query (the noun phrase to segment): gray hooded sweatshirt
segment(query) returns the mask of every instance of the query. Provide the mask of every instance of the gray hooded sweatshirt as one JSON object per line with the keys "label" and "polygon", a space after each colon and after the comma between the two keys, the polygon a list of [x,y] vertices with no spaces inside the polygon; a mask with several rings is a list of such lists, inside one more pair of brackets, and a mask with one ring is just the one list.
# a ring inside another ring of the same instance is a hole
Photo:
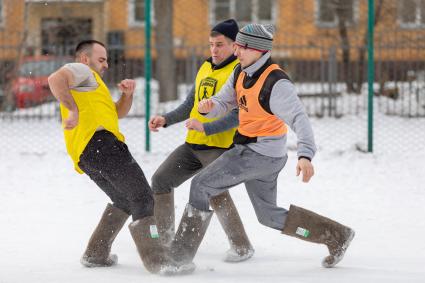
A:
{"label": "gray hooded sweatshirt", "polygon": [[[276,82],[272,89],[269,103],[271,112],[279,118],[295,132],[297,137],[297,153],[298,157],[306,157],[312,160],[316,152],[316,148],[312,128],[303,105],[298,97],[296,89],[293,83],[286,79],[281,79]],[[218,93],[211,98],[214,104],[213,110],[205,116],[210,118],[223,116],[231,110],[238,107],[236,92],[234,87],[235,77],[235,70]],[[272,136],[258,137],[257,142],[246,145],[259,154],[272,157],[284,157],[287,153],[287,134],[277,136]],[[248,76],[252,77],[254,73],[264,65],[271,56],[270,52],[266,52],[257,62],[241,70]]]}

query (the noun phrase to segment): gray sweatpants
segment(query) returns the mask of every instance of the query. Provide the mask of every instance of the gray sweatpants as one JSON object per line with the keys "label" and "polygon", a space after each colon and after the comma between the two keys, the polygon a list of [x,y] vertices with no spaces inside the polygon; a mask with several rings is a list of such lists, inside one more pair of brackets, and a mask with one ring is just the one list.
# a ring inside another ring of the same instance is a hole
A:
{"label": "gray sweatpants", "polygon": [[259,222],[264,225],[278,230],[282,230],[289,210],[276,206],[277,190],[277,178],[279,173],[285,165],[287,160],[287,156],[276,158],[262,155],[252,150],[245,145],[236,145],[235,147],[227,151],[193,178],[191,185],[189,203],[196,208],[205,211],[209,210],[209,198],[220,194],[232,187],[242,183],[244,183]]}
{"label": "gray sweatpants", "polygon": [[182,144],[173,151],[162,164],[161,164],[152,177],[152,189],[155,194],[169,193],[174,189],[193,176],[216,159],[228,149],[221,149],[217,148],[205,150],[193,150],[188,144]]}

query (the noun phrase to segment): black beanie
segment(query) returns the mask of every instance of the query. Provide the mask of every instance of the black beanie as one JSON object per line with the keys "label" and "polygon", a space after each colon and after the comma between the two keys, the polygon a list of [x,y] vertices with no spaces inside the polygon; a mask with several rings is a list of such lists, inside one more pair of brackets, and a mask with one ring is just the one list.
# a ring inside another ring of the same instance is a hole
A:
{"label": "black beanie", "polygon": [[229,38],[234,41],[235,41],[237,33],[238,33],[239,29],[237,22],[233,19],[229,19],[219,23],[212,28],[212,31],[215,31]]}

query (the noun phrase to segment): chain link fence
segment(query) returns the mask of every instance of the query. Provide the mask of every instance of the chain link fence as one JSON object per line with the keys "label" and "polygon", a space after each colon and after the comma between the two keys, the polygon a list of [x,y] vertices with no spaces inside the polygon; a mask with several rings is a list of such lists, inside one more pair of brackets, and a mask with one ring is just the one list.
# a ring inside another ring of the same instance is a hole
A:
{"label": "chain link fence", "polygon": [[[152,0],[152,79],[151,114],[160,114],[173,109],[184,99],[202,62],[209,56],[208,37],[211,27],[219,21],[234,17],[241,27],[249,22],[270,23],[276,26],[272,58],[286,70],[298,88],[299,94],[312,121],[319,149],[341,152],[355,148],[364,150],[367,143],[367,14],[367,0]],[[109,53],[109,69],[103,77],[115,99],[120,96],[115,85],[124,78],[135,78],[137,83],[133,106],[129,116],[121,121],[121,128],[133,151],[143,151],[145,147],[145,51],[145,0],[40,1],[34,0],[0,0],[0,127],[1,141],[0,152],[32,153],[41,154],[52,151],[65,153],[61,129],[58,104],[53,98],[47,86],[47,76],[65,62],[72,61],[73,49],[80,40],[92,38],[105,42]],[[425,148],[425,0],[375,0],[375,73],[374,96],[374,149],[378,152],[390,150],[402,152],[408,148]],[[171,133],[167,128],[151,135],[151,151],[156,152],[169,152],[178,144],[184,142],[185,127],[179,123]],[[295,148],[295,138],[291,132],[289,143],[290,148]]]}

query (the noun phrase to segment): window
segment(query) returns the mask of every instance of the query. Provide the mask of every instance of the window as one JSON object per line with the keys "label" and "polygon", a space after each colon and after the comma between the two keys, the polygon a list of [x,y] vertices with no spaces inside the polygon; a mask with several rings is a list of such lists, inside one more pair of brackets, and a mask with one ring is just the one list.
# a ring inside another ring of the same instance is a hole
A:
{"label": "window", "polygon": [[252,22],[265,24],[270,23],[274,23],[276,18],[275,11],[277,10],[275,6],[275,0],[210,0],[210,21],[212,25],[214,25],[219,22],[230,18],[234,18],[238,23],[241,27],[247,24]]}
{"label": "window", "polygon": [[214,2],[214,23],[218,22],[231,18],[230,13],[230,2],[227,0],[217,0],[212,2]]}
{"label": "window", "polygon": [[[145,22],[145,0],[129,0],[129,25],[132,26],[144,26]],[[154,15],[153,10],[154,5],[153,1],[151,1],[151,19],[153,25],[154,23]]]}
{"label": "window", "polygon": [[398,12],[398,16],[399,22],[401,27],[406,28],[410,28],[425,27],[425,0],[404,0],[399,2]]}
{"label": "window", "polygon": [[316,0],[316,24],[320,27],[336,27],[337,25],[338,16],[349,24],[347,25],[354,25],[356,17],[356,12],[355,7],[357,7],[356,0]]}

